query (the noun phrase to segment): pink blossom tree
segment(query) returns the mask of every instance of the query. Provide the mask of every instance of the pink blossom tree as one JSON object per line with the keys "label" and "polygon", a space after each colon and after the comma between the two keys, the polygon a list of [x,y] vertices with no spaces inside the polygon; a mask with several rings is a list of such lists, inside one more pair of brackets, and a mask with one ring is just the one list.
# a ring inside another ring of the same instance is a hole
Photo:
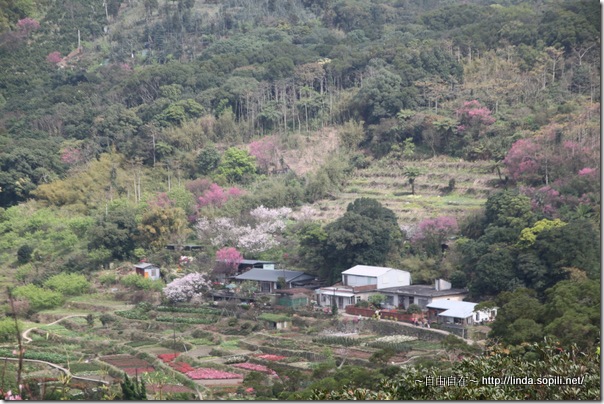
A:
{"label": "pink blossom tree", "polygon": [[164,296],[171,302],[188,302],[195,298],[201,298],[205,292],[207,292],[210,288],[211,284],[205,275],[198,273],[191,273],[181,278],[176,279],[168,284],[163,290]]}
{"label": "pink blossom tree", "polygon": [[476,100],[465,102],[461,108],[456,111],[459,118],[459,125],[456,130],[461,133],[464,132],[468,132],[473,136],[475,140],[480,136],[484,135],[486,128],[494,123],[496,119],[491,116],[491,111],[487,108],[483,106]]}
{"label": "pink blossom tree", "polygon": [[174,201],[172,201],[169,197],[166,192],[158,192],[153,198],[148,201],[149,206],[153,208],[163,209],[167,208],[175,206],[174,205]]}
{"label": "pink blossom tree", "polygon": [[503,161],[511,177],[515,181],[522,181],[528,184],[536,185],[542,182],[542,174],[540,173],[541,157],[542,151],[540,145],[532,139],[520,139],[513,144]]}
{"label": "pink blossom tree", "polygon": [[227,274],[231,274],[235,273],[239,265],[243,261],[243,256],[236,248],[232,247],[224,247],[216,252],[216,265],[214,269],[214,273]]}
{"label": "pink blossom tree", "polygon": [[264,173],[268,173],[269,169],[271,165],[276,165],[277,153],[278,151],[276,143],[273,137],[268,136],[258,140],[250,143],[248,147],[249,149],[249,154],[255,157],[258,168]]}
{"label": "pink blossom tree", "polygon": [[17,22],[17,28],[19,32],[25,36],[27,36],[32,32],[37,30],[41,27],[38,21],[32,18],[28,17],[27,17],[23,19],[22,19]]}
{"label": "pink blossom tree", "polygon": [[52,64],[56,64],[60,62],[62,59],[60,52],[56,51],[49,53],[46,58],[46,61]]}
{"label": "pink blossom tree", "polygon": [[442,252],[442,246],[449,237],[459,232],[459,229],[457,221],[454,217],[448,216],[443,216],[432,219],[426,219],[420,222],[415,233],[414,234],[412,240],[413,245],[423,250],[430,255],[436,255]]}
{"label": "pink blossom tree", "polygon": [[230,199],[233,198],[237,198],[243,195],[243,191],[236,187],[232,187],[225,191],[222,187],[214,183],[198,198],[198,208],[209,206],[216,207],[220,207]]}
{"label": "pink blossom tree", "polygon": [[71,165],[76,165],[83,161],[83,156],[81,150],[73,147],[65,147],[61,152],[61,161],[66,164]]}
{"label": "pink blossom tree", "polygon": [[185,183],[185,188],[190,192],[197,197],[202,196],[204,192],[208,190],[212,184],[208,179],[202,178],[197,178],[197,179],[189,181]]}

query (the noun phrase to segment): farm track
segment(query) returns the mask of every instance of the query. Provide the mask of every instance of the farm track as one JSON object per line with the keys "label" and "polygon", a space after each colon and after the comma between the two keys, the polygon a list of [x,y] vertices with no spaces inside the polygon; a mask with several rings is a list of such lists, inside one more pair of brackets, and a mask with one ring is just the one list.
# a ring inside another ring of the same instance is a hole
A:
{"label": "farm track", "polygon": [[[31,359],[25,359],[24,357],[23,361],[27,362],[44,364],[63,372],[67,377],[78,380],[108,384],[109,382],[103,380],[73,375],[70,370],[54,363],[46,361]],[[26,344],[27,343],[32,342],[32,339],[28,337],[29,333],[33,330],[37,329],[39,327],[33,327],[26,330],[22,333],[22,338]],[[46,325],[48,326],[56,324],[64,320],[75,317],[86,317],[86,315],[70,315],[59,319]],[[20,360],[18,358],[0,357],[0,360],[16,361]]]}

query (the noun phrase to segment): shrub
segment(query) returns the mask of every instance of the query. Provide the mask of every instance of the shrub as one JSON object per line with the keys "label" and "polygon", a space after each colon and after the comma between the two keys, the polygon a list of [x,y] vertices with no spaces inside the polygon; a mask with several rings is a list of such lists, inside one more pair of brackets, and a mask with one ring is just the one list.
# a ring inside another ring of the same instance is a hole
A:
{"label": "shrub", "polygon": [[17,257],[19,265],[20,264],[24,264],[30,261],[33,252],[33,248],[30,245],[26,244],[20,247],[17,252]]}
{"label": "shrub", "polygon": [[407,309],[407,313],[411,314],[420,313],[422,312],[422,310],[420,306],[416,304],[410,304]]}
{"label": "shrub", "polygon": [[123,277],[120,281],[123,285],[127,287],[145,290],[152,290],[161,291],[163,287],[163,282],[160,280],[154,280],[147,278],[141,276],[136,274],[131,274]]}
{"label": "shrub", "polygon": [[44,286],[51,289],[62,293],[63,295],[74,296],[82,294],[86,292],[90,289],[90,284],[84,276],[79,274],[70,274],[63,273],[50,277],[44,284]]}
{"label": "shrub", "polygon": [[116,275],[113,273],[101,273],[98,278],[100,283],[103,285],[113,285],[117,283],[118,281]]}
{"label": "shrub", "polygon": [[8,317],[0,320],[0,341],[5,342],[11,342],[16,341],[16,337],[17,329],[15,323],[13,319]]}
{"label": "shrub", "polygon": [[37,311],[56,307],[62,304],[64,300],[63,294],[57,291],[54,291],[39,287],[32,284],[21,286],[15,288],[12,294],[16,297],[21,297],[29,301],[30,307],[33,311]]}

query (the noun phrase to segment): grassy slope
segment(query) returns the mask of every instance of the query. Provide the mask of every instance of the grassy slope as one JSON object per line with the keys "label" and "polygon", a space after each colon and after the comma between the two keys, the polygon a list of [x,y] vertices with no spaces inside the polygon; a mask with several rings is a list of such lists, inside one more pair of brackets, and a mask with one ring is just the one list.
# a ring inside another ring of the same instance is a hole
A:
{"label": "grassy slope", "polygon": [[[316,219],[326,222],[333,221],[344,213],[348,204],[358,198],[365,197],[376,199],[385,206],[394,211],[401,225],[415,224],[424,219],[447,215],[459,218],[480,209],[489,195],[496,189],[499,179],[492,169],[493,163],[488,161],[470,162],[442,156],[438,156],[429,159],[412,161],[408,165],[420,168],[423,174],[415,180],[415,195],[411,195],[411,188],[401,168],[390,166],[383,161],[374,162],[369,168],[356,170],[341,191],[334,193],[334,198],[321,200],[311,206],[317,210]],[[337,128],[329,128],[315,133],[297,142],[298,149],[284,151],[284,160],[297,175],[304,175],[314,171],[324,163],[331,154],[338,149]],[[448,192],[449,180],[455,179],[455,186],[452,192]]]}

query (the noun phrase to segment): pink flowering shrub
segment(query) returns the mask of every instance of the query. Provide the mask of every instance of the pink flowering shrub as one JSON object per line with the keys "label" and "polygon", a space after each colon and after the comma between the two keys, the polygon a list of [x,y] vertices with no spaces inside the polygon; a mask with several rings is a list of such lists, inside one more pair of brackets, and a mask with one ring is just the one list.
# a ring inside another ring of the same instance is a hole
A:
{"label": "pink flowering shrub", "polygon": [[188,377],[194,380],[211,379],[239,379],[244,377],[239,374],[221,371],[209,368],[198,368],[193,370],[186,373]]}
{"label": "pink flowering shrub", "polygon": [[579,176],[594,176],[598,174],[598,170],[597,170],[593,168],[586,167],[586,168],[581,169],[578,173]]}
{"label": "pink flowering shrub", "polygon": [[13,393],[11,389],[4,394],[4,400],[11,401],[18,401],[23,400],[23,399],[20,394]]}

